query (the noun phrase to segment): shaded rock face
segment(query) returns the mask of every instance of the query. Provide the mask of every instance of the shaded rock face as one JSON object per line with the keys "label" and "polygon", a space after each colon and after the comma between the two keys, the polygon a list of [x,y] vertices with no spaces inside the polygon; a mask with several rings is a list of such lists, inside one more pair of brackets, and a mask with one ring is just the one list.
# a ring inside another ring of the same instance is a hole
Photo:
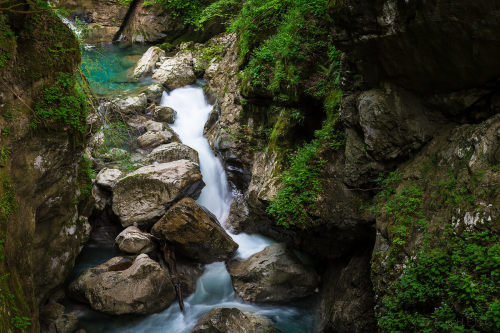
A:
{"label": "shaded rock face", "polygon": [[140,59],[137,63],[136,67],[134,68],[133,77],[135,78],[139,78],[146,75],[151,74],[157,63],[162,57],[165,57],[165,52],[158,47],[154,46],[148,49]]}
{"label": "shaded rock face", "polygon": [[214,333],[218,332],[225,333],[274,333],[275,331],[271,321],[267,318],[250,312],[243,312],[235,308],[214,308],[201,317],[191,332],[192,333]]}
{"label": "shaded rock face", "polygon": [[82,273],[69,287],[71,295],[78,300],[88,303],[95,310],[114,315],[129,314],[149,314],[161,311],[168,307],[175,299],[175,291],[166,273],[158,263],[149,258],[145,253],[133,259],[125,257],[116,257],[103,264]]}
{"label": "shaded rock face", "polygon": [[148,253],[152,252],[156,248],[155,244],[152,239],[151,235],[143,232],[138,228],[134,226],[130,226],[121,232],[115,239],[115,243],[120,250],[127,253],[134,254]]}
{"label": "shaded rock face", "polygon": [[286,302],[302,298],[313,294],[319,283],[319,278],[314,269],[303,265],[293,252],[287,249],[285,244],[276,243],[267,247],[262,251],[253,255],[244,261],[236,260],[229,262],[228,269],[232,279],[234,288],[237,295],[247,301],[261,303],[272,302],[276,303],[281,302]]}
{"label": "shaded rock face", "polygon": [[145,0],[139,0],[135,7],[131,8],[131,12],[127,22],[124,22],[124,26],[117,40],[130,42],[134,43],[157,42],[164,40],[172,40],[180,36],[185,31],[185,27],[181,19],[175,19],[169,14],[167,10],[155,3],[144,5]]}
{"label": "shaded rock face", "polygon": [[155,162],[162,163],[166,163],[178,160],[188,160],[193,162],[199,164],[199,159],[197,151],[190,147],[181,143],[177,142],[171,143],[159,146],[152,151],[147,157],[147,161],[151,163]]}
{"label": "shaded rock face", "polygon": [[227,260],[236,252],[238,246],[220,225],[215,216],[201,207],[192,198],[184,198],[169,209],[165,215],[153,226],[152,233],[159,238],[164,239],[173,245],[175,249],[188,258],[204,263]]}
{"label": "shaded rock face", "polygon": [[164,215],[167,207],[175,201],[186,196],[190,196],[194,198],[198,197],[204,185],[198,164],[185,160],[181,160],[168,163],[164,163],[152,166],[143,167],[128,175],[117,183],[113,191],[113,211],[120,219],[123,226],[126,227],[136,223],[140,226],[147,225]]}
{"label": "shaded rock face", "polygon": [[40,318],[41,332],[46,333],[72,333],[76,331],[78,327],[78,319],[74,314],[70,313],[65,313],[65,308],[63,305],[56,303],[50,303],[40,308]]}
{"label": "shaded rock face", "polygon": [[374,302],[373,287],[370,280],[366,277],[370,275],[370,260],[371,246],[365,251],[352,257],[345,262],[341,260],[331,265],[323,276],[320,310],[321,320],[321,332],[337,332],[341,333],[358,332],[377,332],[377,326],[373,312]]}
{"label": "shaded rock face", "polygon": [[153,78],[170,90],[192,84],[196,82],[196,77],[193,66],[193,57],[190,51],[181,51],[173,57],[167,58],[155,72]]}

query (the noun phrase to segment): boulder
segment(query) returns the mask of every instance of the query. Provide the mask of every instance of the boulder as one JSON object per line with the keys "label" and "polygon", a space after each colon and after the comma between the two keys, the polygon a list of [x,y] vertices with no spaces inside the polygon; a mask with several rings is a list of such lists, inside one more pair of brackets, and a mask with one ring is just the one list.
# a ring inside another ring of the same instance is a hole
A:
{"label": "boulder", "polygon": [[155,244],[152,239],[151,235],[143,232],[138,228],[134,226],[130,226],[124,230],[116,237],[115,242],[116,246],[122,251],[128,253],[135,254],[148,253],[152,252],[155,248]]}
{"label": "boulder", "polygon": [[276,332],[270,319],[250,312],[243,312],[236,308],[214,308],[200,318],[191,333],[213,333],[217,332],[224,333],[272,333]]}
{"label": "boulder", "polygon": [[115,186],[113,190],[113,211],[120,219],[123,226],[127,227],[136,223],[140,226],[147,225],[157,219],[164,215],[168,206],[175,201],[187,196],[198,197],[204,185],[198,164],[185,160],[181,160],[168,163],[165,163],[143,167],[121,179]]}
{"label": "boulder", "polygon": [[97,174],[96,179],[96,183],[103,188],[109,190],[111,190],[119,179],[121,178],[123,174],[120,170],[116,169],[104,168]]}
{"label": "boulder", "polygon": [[113,112],[122,113],[120,114],[130,115],[136,113],[142,113],[146,109],[147,105],[147,97],[145,93],[140,94],[135,96],[126,96],[122,98],[116,98],[109,102],[102,104],[106,107],[110,108]]}
{"label": "boulder", "polygon": [[166,240],[174,246],[177,251],[187,257],[203,263],[209,263],[228,259],[237,251],[238,246],[221,226],[215,217],[197,204],[192,198],[184,198],[169,209],[165,215],[153,226],[152,233],[157,237]]}
{"label": "boulder", "polygon": [[147,131],[157,132],[164,131],[166,127],[163,123],[152,120],[148,120],[145,124]]}
{"label": "boulder", "polygon": [[40,321],[41,331],[45,333],[73,333],[78,327],[78,320],[74,313],[65,313],[65,307],[58,303],[50,303],[40,308]]}
{"label": "boulder", "polygon": [[269,246],[245,260],[233,260],[228,265],[228,269],[232,279],[234,288],[238,296],[249,302],[256,302],[260,303],[271,302],[287,302],[305,297],[311,295],[318,286],[319,280],[314,268],[303,265],[294,253],[288,250],[285,244],[277,243]]}
{"label": "boulder", "polygon": [[171,124],[173,124],[175,120],[176,115],[176,111],[169,107],[165,106],[155,106],[152,110],[152,114],[153,118],[155,121],[164,122]]}
{"label": "boulder", "polygon": [[167,58],[155,72],[152,77],[170,90],[191,84],[196,83],[196,76],[193,67],[193,58],[190,52],[180,52],[173,57]]}
{"label": "boulder", "polygon": [[148,86],[141,91],[146,95],[148,103],[152,103],[159,104],[161,101],[164,90],[163,86],[159,84],[153,84]]}
{"label": "boulder", "polygon": [[147,162],[151,163],[156,162],[161,163],[165,163],[177,160],[188,160],[193,162],[199,164],[199,159],[197,151],[190,147],[181,143],[177,142],[172,142],[174,143],[165,144],[158,147],[153,150],[147,157]]}
{"label": "boulder", "polygon": [[111,200],[110,195],[106,192],[100,189],[98,186],[94,185],[92,188],[91,193],[94,203],[94,209],[97,211],[103,211],[106,207],[106,206],[111,204]]}
{"label": "boulder", "polygon": [[134,68],[133,77],[138,78],[145,76],[151,73],[155,67],[156,63],[160,60],[160,58],[165,56],[165,51],[156,46],[152,46],[147,50],[137,63],[136,67]]}
{"label": "boulder", "polygon": [[149,149],[157,147],[160,145],[172,142],[178,142],[179,140],[176,134],[170,128],[166,128],[162,131],[149,131],[137,138],[137,142],[138,146],[145,149]]}
{"label": "boulder", "polygon": [[113,315],[130,314],[149,314],[159,312],[167,308],[176,298],[175,290],[167,274],[158,263],[149,258],[146,254],[142,254],[133,259],[126,257],[115,257],[103,264],[85,271],[69,286],[70,295],[76,299],[88,303],[95,310]]}

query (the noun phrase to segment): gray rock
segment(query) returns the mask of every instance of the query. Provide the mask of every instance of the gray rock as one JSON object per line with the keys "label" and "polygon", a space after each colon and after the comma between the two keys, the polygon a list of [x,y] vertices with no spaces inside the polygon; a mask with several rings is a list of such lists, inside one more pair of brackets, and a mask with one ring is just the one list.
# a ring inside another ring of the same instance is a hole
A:
{"label": "gray rock", "polygon": [[139,225],[147,225],[165,214],[167,207],[175,201],[186,196],[198,197],[204,185],[198,164],[185,160],[181,160],[168,163],[164,163],[156,165],[143,167],[121,179],[115,186],[113,190],[113,211],[120,219],[123,226],[127,227],[135,223]]}
{"label": "gray rock", "polygon": [[146,51],[138,62],[134,70],[133,75],[134,78],[139,78],[151,73],[155,67],[156,63],[158,62],[160,58],[165,56],[165,52],[157,46],[152,46]]}
{"label": "gray rock", "polygon": [[271,321],[266,317],[249,312],[243,312],[236,308],[214,308],[201,317],[191,332],[192,333],[270,333],[274,333],[275,330]]}
{"label": "gray rock", "polygon": [[165,130],[166,126],[163,123],[151,120],[148,120],[145,124],[147,131],[159,132]]}
{"label": "gray rock", "polygon": [[144,89],[143,92],[147,97],[148,103],[152,103],[159,104],[161,101],[162,96],[164,91],[165,90],[163,86],[159,84],[152,84]]}
{"label": "gray rock", "polygon": [[155,248],[155,244],[152,239],[150,234],[144,233],[138,228],[134,226],[130,226],[121,232],[115,239],[115,243],[120,250],[127,253],[135,254],[148,253],[152,252]]}
{"label": "gray rock", "polygon": [[116,98],[111,101],[104,104],[107,107],[116,112],[128,115],[136,113],[142,113],[146,109],[147,105],[147,97],[145,93],[142,93],[136,96],[126,96],[122,98]]}
{"label": "gray rock", "polygon": [[166,213],[152,228],[152,233],[158,238],[164,239],[174,246],[177,251],[189,258],[204,263],[209,263],[229,259],[236,251],[238,246],[220,225],[215,216],[207,212],[201,207],[191,198],[184,198],[169,209]]}
{"label": "gray rock", "polygon": [[120,170],[116,169],[104,168],[97,174],[96,179],[96,183],[103,188],[109,190],[111,190],[119,179],[121,178],[123,174]]}
{"label": "gray rock", "polygon": [[253,255],[245,260],[233,260],[228,265],[228,269],[232,279],[234,288],[238,296],[249,302],[256,302],[260,303],[271,302],[286,302],[305,297],[311,295],[318,286],[319,280],[318,276],[312,267],[307,267],[303,265],[295,255],[295,254],[287,249],[285,244],[276,243],[267,247],[262,251]]}
{"label": "gray rock", "polygon": [[152,77],[170,90],[191,84],[196,82],[196,77],[193,66],[193,58],[190,52],[180,52],[173,57],[167,58],[155,72]]}
{"label": "gray rock", "polygon": [[65,313],[65,307],[58,303],[50,303],[40,308],[40,321],[41,331],[45,333],[73,333],[78,327],[78,320],[74,313]]}
{"label": "gray rock", "polygon": [[170,124],[174,123],[176,115],[176,111],[169,107],[165,106],[154,106],[154,108],[152,111],[152,115],[154,120],[161,122],[165,122]]}
{"label": "gray rock", "polygon": [[159,146],[152,151],[147,157],[146,161],[150,163],[156,162],[161,163],[165,163],[178,160],[188,160],[193,162],[199,164],[199,159],[197,151],[190,147],[181,143],[177,142],[166,144]]}
{"label": "gray rock", "polygon": [[175,300],[176,294],[167,274],[158,263],[149,258],[146,254],[142,254],[133,259],[126,257],[115,257],[103,264],[85,271],[75,281],[70,284],[69,289],[71,296],[90,305],[95,310],[113,315],[130,314],[150,314],[164,310]]}
{"label": "gray rock", "polygon": [[149,149],[157,147],[160,145],[173,142],[177,142],[180,140],[177,136],[174,131],[169,128],[165,128],[165,130],[161,131],[149,131],[137,138],[137,142],[138,146],[145,149]]}

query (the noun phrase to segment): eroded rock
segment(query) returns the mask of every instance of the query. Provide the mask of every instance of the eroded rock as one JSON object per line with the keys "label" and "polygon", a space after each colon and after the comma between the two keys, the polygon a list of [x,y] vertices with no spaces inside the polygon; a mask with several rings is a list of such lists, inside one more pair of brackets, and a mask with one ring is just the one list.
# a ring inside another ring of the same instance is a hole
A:
{"label": "eroded rock", "polygon": [[271,321],[266,317],[249,312],[244,312],[236,308],[214,308],[200,318],[191,333],[213,333],[217,332],[226,333],[274,333],[275,330]]}
{"label": "eroded rock", "polygon": [[166,144],[159,146],[152,151],[147,157],[147,161],[150,163],[156,162],[161,163],[167,163],[172,161],[181,160],[188,160],[193,162],[199,164],[199,159],[197,151],[190,147],[181,143],[177,142]]}
{"label": "eroded rock", "polygon": [[153,226],[152,232],[156,237],[164,239],[174,245],[175,249],[187,257],[203,263],[209,263],[228,259],[237,251],[238,246],[220,225],[215,216],[201,207],[192,198],[184,198],[169,209],[165,215]]}
{"label": "eroded rock", "polygon": [[157,46],[153,46],[148,49],[137,63],[133,73],[134,78],[139,78],[151,73],[155,67],[160,58],[165,56],[165,52]]}
{"label": "eroded rock", "polygon": [[166,59],[156,71],[153,75],[153,78],[170,90],[191,84],[196,83],[196,76],[193,67],[193,58],[190,52],[180,52],[173,57]]}
{"label": "eroded rock", "polygon": [[109,190],[111,190],[119,179],[121,178],[123,174],[120,170],[116,169],[104,168],[97,174],[96,179],[96,183],[103,188]]}
{"label": "eroded rock", "polygon": [[179,141],[179,139],[173,130],[169,128],[165,127],[165,129],[161,131],[149,131],[142,135],[137,138],[137,142],[138,146],[145,149],[158,147],[160,145]]}
{"label": "eroded rock", "polygon": [[127,253],[136,254],[147,253],[152,252],[155,248],[155,244],[152,239],[151,235],[143,232],[138,228],[134,226],[130,226],[121,232],[115,239],[115,243],[120,250]]}

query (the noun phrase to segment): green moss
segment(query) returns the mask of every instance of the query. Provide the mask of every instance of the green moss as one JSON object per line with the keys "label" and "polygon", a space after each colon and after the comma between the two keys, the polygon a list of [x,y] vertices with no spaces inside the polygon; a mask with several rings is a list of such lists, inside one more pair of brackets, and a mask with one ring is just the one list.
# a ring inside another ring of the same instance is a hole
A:
{"label": "green moss", "polygon": [[6,22],[7,17],[4,15],[0,15],[0,72],[4,68],[9,66],[12,62],[14,58],[16,46],[15,34],[14,33]]}

